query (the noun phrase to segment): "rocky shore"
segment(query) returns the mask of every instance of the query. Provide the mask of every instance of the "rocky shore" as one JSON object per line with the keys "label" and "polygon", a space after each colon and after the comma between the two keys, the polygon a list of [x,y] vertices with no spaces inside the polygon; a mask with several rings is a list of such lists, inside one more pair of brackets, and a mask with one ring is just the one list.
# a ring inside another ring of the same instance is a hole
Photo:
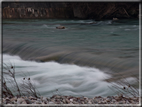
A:
{"label": "rocky shore", "polygon": [[18,104],[40,104],[42,105],[47,104],[51,105],[49,104],[139,104],[139,97],[123,97],[122,95],[120,96],[113,96],[103,97],[99,96],[92,98],[88,98],[83,96],[81,97],[65,96],[57,95],[53,95],[53,96],[49,98],[43,97],[42,96],[38,98],[32,97],[33,96],[26,97],[28,96],[16,97],[11,97],[11,98],[9,97],[3,98],[3,104],[15,104],[13,105]]}

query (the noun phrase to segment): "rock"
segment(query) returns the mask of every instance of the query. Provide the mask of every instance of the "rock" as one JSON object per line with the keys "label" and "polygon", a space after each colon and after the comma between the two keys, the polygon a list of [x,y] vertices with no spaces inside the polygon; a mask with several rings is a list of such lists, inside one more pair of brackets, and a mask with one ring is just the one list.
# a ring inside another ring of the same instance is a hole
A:
{"label": "rock", "polygon": [[93,102],[95,104],[97,104],[99,102],[94,99]]}
{"label": "rock", "polygon": [[66,103],[69,104],[71,102],[67,99],[66,98]]}
{"label": "rock", "polygon": [[47,101],[46,97],[42,97],[44,98],[42,99],[44,103],[47,103]]}
{"label": "rock", "polygon": [[60,102],[60,104],[65,104],[62,102]]}
{"label": "rock", "polygon": [[11,102],[16,101],[18,100],[16,99],[18,98],[14,97],[10,99]]}
{"label": "rock", "polygon": [[17,100],[17,104],[20,104],[24,101],[26,101],[22,98],[18,98]]}
{"label": "rock", "polygon": [[61,104],[61,102],[59,101],[57,101],[56,104]]}
{"label": "rock", "polygon": [[73,102],[73,99],[70,99],[71,102]]}
{"label": "rock", "polygon": [[88,100],[85,100],[84,103],[87,104],[88,102]]}
{"label": "rock", "polygon": [[54,102],[50,102],[47,104],[54,104]]}
{"label": "rock", "polygon": [[29,100],[33,103],[37,100]]}
{"label": "rock", "polygon": [[57,95],[55,98],[60,99],[61,97]]}
{"label": "rock", "polygon": [[56,29],[65,29],[65,27],[63,26],[60,26],[56,27]]}
{"label": "rock", "polygon": [[37,99],[37,101],[41,102],[41,99]]}
{"label": "rock", "polygon": [[87,100],[89,99],[87,97],[83,97]]}
{"label": "rock", "polygon": [[28,99],[25,99],[26,103],[28,104],[32,104],[32,101]]}
{"label": "rock", "polygon": [[39,101],[35,101],[34,104],[41,104],[43,102]]}
{"label": "rock", "polygon": [[24,101],[20,104],[27,104],[26,101]]}
{"label": "rock", "polygon": [[[30,97],[32,100],[29,99],[27,98],[29,97],[22,97],[20,98],[14,97],[10,99],[8,98],[10,97],[4,98],[3,99],[3,104],[138,104],[139,102],[138,98],[129,98],[123,97],[123,98],[118,96],[114,97],[111,96],[110,98],[110,96],[106,97],[101,97],[101,96],[93,98],[81,97],[65,96],[67,97],[63,96],[55,95],[54,97],[47,99],[49,98],[43,97],[38,98]],[[34,100],[32,99],[36,99],[37,100]]]}
{"label": "rock", "polygon": [[114,99],[112,99],[112,102],[116,102],[116,100]]}
{"label": "rock", "polygon": [[10,99],[8,97],[4,100],[7,102],[10,102]]}
{"label": "rock", "polygon": [[71,101],[69,104],[73,104]]}
{"label": "rock", "polygon": [[42,102],[41,104],[43,105],[47,103]]}
{"label": "rock", "polygon": [[109,102],[111,101],[111,98],[107,98],[106,101]]}
{"label": "rock", "polygon": [[79,99],[82,101],[84,101],[84,98],[82,97]]}
{"label": "rock", "polygon": [[88,101],[88,104],[92,104],[91,101]]}
{"label": "rock", "polygon": [[119,19],[117,18],[113,18],[113,21],[117,21]]}
{"label": "rock", "polygon": [[16,102],[13,101],[10,103],[14,104]]}
{"label": "rock", "polygon": [[6,101],[3,97],[2,102],[4,103]]}
{"label": "rock", "polygon": [[30,96],[29,99],[33,100],[37,100],[37,98]]}
{"label": "rock", "polygon": [[40,99],[43,100],[43,96],[41,96]]}
{"label": "rock", "polygon": [[123,101],[120,101],[119,104],[123,104]]}
{"label": "rock", "polygon": [[55,102],[55,99],[51,99],[51,102]]}
{"label": "rock", "polygon": [[64,99],[61,101],[65,104],[66,104],[66,100]]}

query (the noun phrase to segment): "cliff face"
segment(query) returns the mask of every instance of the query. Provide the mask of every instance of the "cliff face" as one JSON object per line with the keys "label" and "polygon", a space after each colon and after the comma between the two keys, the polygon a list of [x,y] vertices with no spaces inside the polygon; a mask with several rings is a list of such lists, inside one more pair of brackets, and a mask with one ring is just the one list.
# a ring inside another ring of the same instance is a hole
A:
{"label": "cliff face", "polygon": [[5,18],[66,18],[64,19],[69,18],[73,18],[73,13],[71,8],[67,6],[63,3],[33,3],[35,2],[31,3],[7,3],[3,2],[2,5],[2,17]]}
{"label": "cliff face", "polygon": [[71,19],[75,18],[84,19],[94,19],[98,20],[105,19],[112,19],[113,17],[122,18],[138,18],[139,10],[139,3],[108,3],[90,2],[49,2],[38,2],[40,3],[32,2],[23,2],[25,3],[17,2],[2,2],[2,18],[6,19],[7,17],[8,19],[15,18],[44,18],[49,19],[53,18],[58,19]]}

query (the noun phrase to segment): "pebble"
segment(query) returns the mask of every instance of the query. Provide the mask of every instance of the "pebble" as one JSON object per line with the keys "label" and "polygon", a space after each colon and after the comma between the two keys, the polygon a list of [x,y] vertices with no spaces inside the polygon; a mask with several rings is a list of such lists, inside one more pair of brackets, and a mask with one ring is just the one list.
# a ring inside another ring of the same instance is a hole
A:
{"label": "pebble", "polygon": [[117,96],[112,96],[104,97],[98,96],[93,98],[81,97],[66,96],[56,95],[55,95],[50,98],[42,97],[42,96],[38,98],[32,97],[34,96],[26,97],[28,96],[23,96],[19,98],[15,97],[9,97],[3,98],[3,104],[43,104],[41,105],[48,104],[139,104],[139,99],[138,97],[136,98],[131,97],[129,98]]}
{"label": "pebble", "polygon": [[70,103],[70,102],[67,98],[66,101],[67,104]]}
{"label": "pebble", "polygon": [[17,100],[17,104],[20,104],[24,101],[26,101],[22,98],[18,98]]}
{"label": "pebble", "polygon": [[54,104],[54,102],[49,102],[49,104]]}
{"label": "pebble", "polygon": [[32,101],[26,98],[25,100],[27,104],[32,104]]}
{"label": "pebble", "polygon": [[27,104],[26,101],[24,101],[20,104]]}
{"label": "pebble", "polygon": [[73,102],[73,99],[70,99],[71,102]]}
{"label": "pebble", "polygon": [[45,103],[47,103],[48,102],[46,97],[43,97],[42,101]]}
{"label": "pebble", "polygon": [[18,100],[16,99],[18,98],[14,97],[9,100],[12,102]]}

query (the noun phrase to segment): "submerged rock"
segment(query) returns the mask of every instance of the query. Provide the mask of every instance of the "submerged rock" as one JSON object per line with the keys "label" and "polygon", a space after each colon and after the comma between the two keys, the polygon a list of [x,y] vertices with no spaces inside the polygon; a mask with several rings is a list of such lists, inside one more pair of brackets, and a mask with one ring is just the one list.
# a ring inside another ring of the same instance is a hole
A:
{"label": "submerged rock", "polygon": [[60,26],[56,27],[56,29],[65,29],[65,27],[63,26]]}

